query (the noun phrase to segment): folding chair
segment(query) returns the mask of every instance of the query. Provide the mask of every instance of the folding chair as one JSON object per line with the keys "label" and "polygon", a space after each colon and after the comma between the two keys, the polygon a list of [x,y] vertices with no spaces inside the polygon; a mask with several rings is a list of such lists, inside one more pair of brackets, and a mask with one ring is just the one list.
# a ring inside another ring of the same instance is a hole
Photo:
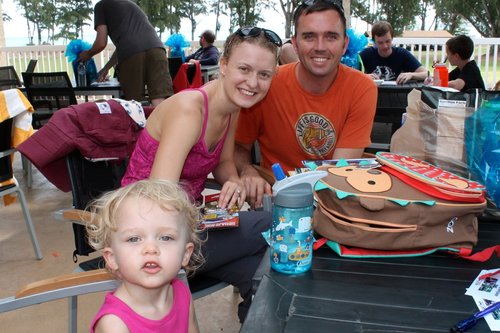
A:
{"label": "folding chair", "polygon": [[36,234],[27,203],[23,192],[19,186],[17,181],[13,174],[11,159],[11,156],[16,150],[12,148],[11,139],[13,118],[10,118],[0,123],[0,199],[9,194],[17,193],[17,198],[21,206],[25,221],[31,240],[34,249],[35,255],[38,260],[42,260],[43,256]]}
{"label": "folding chair", "polygon": [[36,59],[31,59],[28,64],[26,71],[26,73],[33,73],[37,64],[38,60]]}
{"label": "folding chair", "polygon": [[1,67],[0,68],[0,90],[4,90],[9,89],[21,87],[21,83],[18,75],[16,71],[15,70],[14,66],[3,66]]}
{"label": "folding chair", "polygon": [[56,110],[69,106],[77,104],[76,96],[67,72],[41,72],[33,73],[23,72],[22,75],[28,99],[35,109],[33,116],[33,127],[37,129],[44,125]]}
{"label": "folding chair", "polygon": [[[62,275],[38,281],[25,285],[16,292],[14,296],[7,297],[0,300],[0,313],[7,312],[22,308],[66,298],[68,299],[68,333],[77,333],[78,315],[78,296],[87,294],[114,290],[118,287],[119,283],[109,272],[104,269],[97,269],[95,270]],[[186,272],[182,269],[178,272],[177,278],[187,283]]]}

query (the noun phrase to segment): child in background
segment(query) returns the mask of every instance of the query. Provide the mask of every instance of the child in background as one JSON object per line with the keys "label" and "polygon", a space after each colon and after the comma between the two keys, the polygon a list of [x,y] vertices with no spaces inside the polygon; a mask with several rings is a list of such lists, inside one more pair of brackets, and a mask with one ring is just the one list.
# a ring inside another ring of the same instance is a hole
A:
{"label": "child in background", "polygon": [[485,86],[479,69],[475,61],[470,59],[474,51],[474,44],[471,38],[464,35],[460,35],[449,39],[446,43],[446,53],[450,64],[457,67],[450,72],[448,86],[455,89],[462,91],[474,88],[480,88],[484,90]]}
{"label": "child in background", "polygon": [[91,332],[199,332],[190,291],[186,284],[176,278],[181,267],[190,272],[201,264],[200,241],[197,233],[198,213],[184,191],[173,182],[162,180],[144,180],[105,194],[92,205],[93,218],[92,223],[88,225],[89,242],[96,249],[102,251],[107,267],[122,283],[114,292],[107,293],[104,303],[91,324]]}

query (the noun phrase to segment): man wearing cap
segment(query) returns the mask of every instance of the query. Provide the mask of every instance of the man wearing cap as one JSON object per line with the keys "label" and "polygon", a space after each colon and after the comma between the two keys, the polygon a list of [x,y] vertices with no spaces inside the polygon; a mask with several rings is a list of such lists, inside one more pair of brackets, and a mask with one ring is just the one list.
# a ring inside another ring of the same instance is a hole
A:
{"label": "man wearing cap", "polygon": [[217,65],[219,58],[219,52],[217,48],[213,44],[215,40],[215,34],[210,30],[205,30],[200,36],[200,47],[197,51],[190,55],[186,57],[186,62],[194,63],[198,62],[202,65],[206,66],[213,65]]}

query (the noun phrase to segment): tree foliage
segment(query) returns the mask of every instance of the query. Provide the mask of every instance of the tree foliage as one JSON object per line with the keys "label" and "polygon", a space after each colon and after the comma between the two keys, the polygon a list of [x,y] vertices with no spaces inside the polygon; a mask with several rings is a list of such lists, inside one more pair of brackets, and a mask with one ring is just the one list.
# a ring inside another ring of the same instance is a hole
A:
{"label": "tree foliage", "polygon": [[500,5],[498,0],[440,0],[442,1],[437,1],[438,9],[442,15],[461,16],[466,20],[484,37],[500,37]]}
{"label": "tree foliage", "polygon": [[214,13],[216,17],[215,20],[215,35],[217,38],[217,33],[219,32],[221,28],[220,19],[221,16],[227,16],[228,8],[226,3],[222,0],[211,0],[209,4],[210,8],[209,13]]}
{"label": "tree foliage", "polygon": [[180,16],[188,18],[191,24],[191,40],[196,40],[194,35],[196,30],[197,24],[196,16],[206,14],[207,10],[204,0],[186,0],[182,1],[180,7],[178,8]]}
{"label": "tree foliage", "polygon": [[184,1],[180,0],[134,0],[145,13],[151,23],[157,30],[161,39],[162,33],[168,30],[172,33],[178,32],[180,29],[182,15],[178,9]]}
{"label": "tree foliage", "polygon": [[[73,39],[83,36],[83,26],[88,25],[87,21],[91,19],[92,10],[92,0],[16,0],[18,8],[22,10],[23,14],[27,21],[28,31],[30,43],[33,43],[33,35],[37,33],[38,44],[42,44],[42,32],[47,31],[47,41],[52,43],[55,39],[60,38]],[[54,34],[56,30],[60,30],[58,34]]]}
{"label": "tree foliage", "polygon": [[[394,30],[394,36],[400,36],[404,30],[409,30],[414,28],[416,22],[415,18],[419,15],[419,5],[421,0],[352,0],[351,5],[352,15],[372,24],[377,21],[384,20],[390,22]],[[370,3],[374,3],[375,5],[372,11],[370,11]]]}
{"label": "tree foliage", "polygon": [[273,4],[268,1],[264,0],[223,0],[226,4],[230,12],[230,32],[234,31],[237,27],[250,26],[254,26],[263,21],[261,16],[261,12],[263,9],[272,7]]}

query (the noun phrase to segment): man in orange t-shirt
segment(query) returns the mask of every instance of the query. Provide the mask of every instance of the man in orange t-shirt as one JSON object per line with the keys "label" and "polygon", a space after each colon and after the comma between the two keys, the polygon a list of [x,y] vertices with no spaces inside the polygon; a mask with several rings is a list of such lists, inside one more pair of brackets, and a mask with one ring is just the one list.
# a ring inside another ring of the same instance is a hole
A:
{"label": "man in orange t-shirt", "polygon": [[271,194],[271,187],[258,173],[251,163],[250,152],[254,142],[258,141],[262,158],[262,167],[269,169],[273,163],[279,162],[286,172],[302,165],[301,161],[307,159],[358,158],[362,156],[364,150],[370,143],[370,136],[376,109],[377,89],[373,81],[360,72],[339,63],[348,45],[348,38],[346,34],[346,20],[340,4],[330,0],[308,0],[298,7],[294,15],[295,33],[291,40],[301,61],[281,66],[265,99],[250,109],[245,109],[240,112],[238,128],[236,134],[235,160],[242,180],[246,186],[247,200],[252,207],[261,206],[263,193]]}

